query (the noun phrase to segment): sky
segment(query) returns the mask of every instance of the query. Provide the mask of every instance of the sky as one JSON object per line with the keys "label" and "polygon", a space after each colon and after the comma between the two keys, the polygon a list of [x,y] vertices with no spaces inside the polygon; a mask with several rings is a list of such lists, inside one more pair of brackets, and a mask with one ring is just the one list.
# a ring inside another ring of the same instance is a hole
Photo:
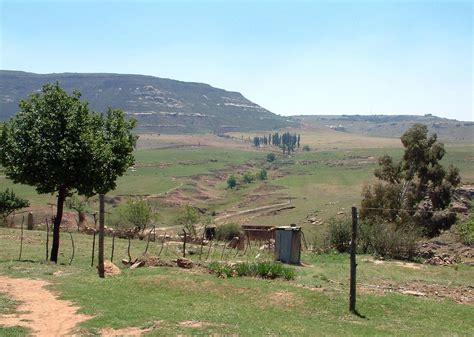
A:
{"label": "sky", "polygon": [[41,73],[64,72],[103,72],[141,74],[204,83],[227,90],[240,92],[249,99],[275,113],[283,115],[314,114],[429,114],[462,120],[474,120],[473,103],[473,3],[468,1],[192,1],[15,1],[0,0],[0,68]]}

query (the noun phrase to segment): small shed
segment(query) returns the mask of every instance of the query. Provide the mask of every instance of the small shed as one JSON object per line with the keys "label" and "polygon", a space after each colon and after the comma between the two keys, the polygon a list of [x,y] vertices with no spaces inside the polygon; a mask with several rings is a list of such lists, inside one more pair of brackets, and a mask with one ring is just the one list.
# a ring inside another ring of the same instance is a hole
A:
{"label": "small shed", "polygon": [[275,246],[275,260],[280,261],[284,263],[291,264],[300,264],[301,248],[301,227],[297,227],[295,224],[290,226],[286,226],[276,227],[275,231],[276,235]]}

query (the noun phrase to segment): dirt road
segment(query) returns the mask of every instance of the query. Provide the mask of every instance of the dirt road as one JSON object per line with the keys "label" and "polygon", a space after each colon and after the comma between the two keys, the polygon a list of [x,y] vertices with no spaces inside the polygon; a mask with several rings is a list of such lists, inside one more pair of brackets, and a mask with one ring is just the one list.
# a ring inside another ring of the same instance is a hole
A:
{"label": "dirt road", "polygon": [[50,291],[45,288],[49,283],[41,280],[23,279],[16,279],[4,276],[0,276],[0,292],[5,294],[13,299],[21,302],[15,314],[5,315],[0,316],[0,325],[9,326],[20,326],[28,328],[32,331],[34,336],[62,336],[73,335],[76,325],[91,318],[92,317],[86,315],[77,313],[79,308],[75,306],[69,301],[59,299]]}

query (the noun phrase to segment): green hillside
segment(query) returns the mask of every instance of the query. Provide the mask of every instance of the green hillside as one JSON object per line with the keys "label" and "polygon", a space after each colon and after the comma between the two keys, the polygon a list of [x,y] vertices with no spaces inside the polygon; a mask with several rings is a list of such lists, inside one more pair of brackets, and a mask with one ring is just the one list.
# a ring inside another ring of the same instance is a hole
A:
{"label": "green hillside", "polygon": [[269,130],[298,124],[287,120],[246,99],[242,94],[212,87],[208,84],[185,82],[142,75],[65,73],[55,74],[38,74],[16,71],[0,70],[0,120],[7,119],[18,111],[18,102],[41,88],[43,84],[57,81],[68,91],[79,90],[94,110],[103,111],[109,106],[119,108],[125,111],[129,116],[137,119],[139,123],[138,132],[180,133],[201,132],[214,132],[219,133],[237,130]]}

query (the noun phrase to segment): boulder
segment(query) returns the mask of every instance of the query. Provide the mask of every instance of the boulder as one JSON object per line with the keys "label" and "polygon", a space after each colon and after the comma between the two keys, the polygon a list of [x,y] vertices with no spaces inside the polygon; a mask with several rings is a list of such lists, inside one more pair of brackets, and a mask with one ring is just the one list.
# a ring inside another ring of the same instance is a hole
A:
{"label": "boulder", "polygon": [[191,269],[193,266],[193,262],[191,260],[184,258],[179,258],[178,257],[177,262],[178,267],[187,269]]}
{"label": "boulder", "polygon": [[111,261],[105,260],[104,263],[105,276],[112,276],[120,274],[121,272],[120,268],[119,268],[113,263]]}

